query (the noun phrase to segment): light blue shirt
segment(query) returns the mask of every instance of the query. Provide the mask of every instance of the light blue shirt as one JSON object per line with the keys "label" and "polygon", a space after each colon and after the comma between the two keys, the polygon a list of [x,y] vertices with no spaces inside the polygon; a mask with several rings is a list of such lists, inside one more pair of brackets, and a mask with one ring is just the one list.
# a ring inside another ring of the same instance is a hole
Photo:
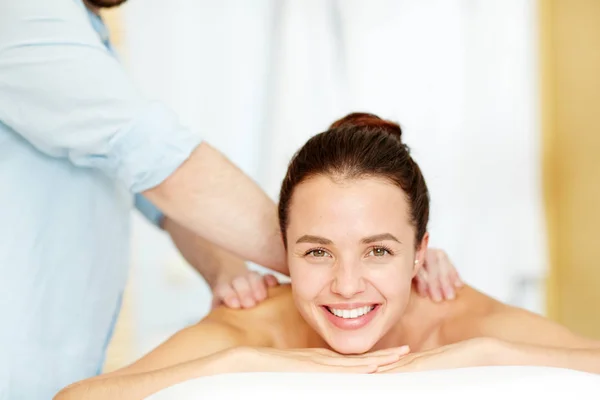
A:
{"label": "light blue shirt", "polygon": [[0,13],[0,399],[49,399],[61,388],[73,382],[99,373],[119,308],[128,268],[130,211],[134,205],[155,223],[161,218],[160,212],[142,197],[134,195],[159,184],[183,162],[202,139],[182,127],[173,113],[159,103],[148,101],[139,94],[108,46],[106,30],[99,18],[88,11],[79,0],[17,0],[2,2]]}

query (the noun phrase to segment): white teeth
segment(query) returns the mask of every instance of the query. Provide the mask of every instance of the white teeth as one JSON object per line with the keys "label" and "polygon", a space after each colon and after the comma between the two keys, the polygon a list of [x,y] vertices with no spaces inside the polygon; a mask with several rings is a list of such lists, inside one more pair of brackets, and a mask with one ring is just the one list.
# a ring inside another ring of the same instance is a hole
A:
{"label": "white teeth", "polygon": [[360,308],[352,309],[342,309],[328,308],[333,314],[339,317],[346,319],[350,319],[357,318],[366,314],[373,310],[375,306],[365,306]]}

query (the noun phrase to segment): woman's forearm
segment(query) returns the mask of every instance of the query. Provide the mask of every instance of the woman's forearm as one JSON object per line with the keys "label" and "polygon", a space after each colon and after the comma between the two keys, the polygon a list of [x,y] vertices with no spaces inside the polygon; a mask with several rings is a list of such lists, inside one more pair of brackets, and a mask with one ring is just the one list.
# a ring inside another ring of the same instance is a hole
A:
{"label": "woman's forearm", "polygon": [[200,359],[187,362],[173,366],[147,372],[122,374],[101,376],[78,382],[63,389],[55,396],[54,400],[88,399],[93,400],[107,399],[116,400],[143,399],[161,390],[182,382],[199,377],[213,375],[228,371],[233,363],[232,359],[235,355],[235,351],[225,351]]}
{"label": "woman's forearm", "polygon": [[198,235],[242,258],[286,274],[288,273],[285,261],[285,253],[279,230],[276,206],[260,187],[218,151],[206,143],[202,143],[192,154],[189,159],[161,184],[142,193],[169,217]]}
{"label": "woman's forearm", "polygon": [[540,346],[516,343],[503,342],[495,352],[495,357],[498,364],[505,365],[529,365],[553,367],[569,369],[598,374],[600,374],[600,348],[583,349],[579,348],[571,349]]}

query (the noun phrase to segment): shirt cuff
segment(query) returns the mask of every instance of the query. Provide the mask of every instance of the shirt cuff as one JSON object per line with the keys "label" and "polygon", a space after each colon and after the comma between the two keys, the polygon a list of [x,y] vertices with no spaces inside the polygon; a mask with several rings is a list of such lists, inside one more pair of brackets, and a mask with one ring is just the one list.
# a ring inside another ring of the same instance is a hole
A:
{"label": "shirt cuff", "polygon": [[175,113],[159,103],[150,103],[148,107],[127,127],[113,137],[109,144],[111,154],[116,162],[115,169],[116,176],[132,193],[139,193],[157,186],[173,173],[183,162],[187,160],[194,149],[202,142],[201,138],[182,126],[179,122]]}
{"label": "shirt cuff", "polygon": [[152,203],[142,195],[138,193],[135,196],[135,206],[141,214],[145,216],[147,220],[154,224],[158,228],[162,229],[162,223],[164,219],[164,214]]}

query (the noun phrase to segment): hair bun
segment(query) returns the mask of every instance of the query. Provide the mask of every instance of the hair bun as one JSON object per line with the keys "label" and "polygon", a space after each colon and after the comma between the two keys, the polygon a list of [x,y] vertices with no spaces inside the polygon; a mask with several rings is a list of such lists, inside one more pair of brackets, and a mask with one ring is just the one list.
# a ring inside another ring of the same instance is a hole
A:
{"label": "hair bun", "polygon": [[368,113],[364,113],[354,112],[334,122],[328,129],[340,129],[361,127],[366,128],[370,128],[384,131],[391,135],[395,136],[399,139],[401,139],[402,133],[401,127],[396,123],[381,118],[376,115]]}

